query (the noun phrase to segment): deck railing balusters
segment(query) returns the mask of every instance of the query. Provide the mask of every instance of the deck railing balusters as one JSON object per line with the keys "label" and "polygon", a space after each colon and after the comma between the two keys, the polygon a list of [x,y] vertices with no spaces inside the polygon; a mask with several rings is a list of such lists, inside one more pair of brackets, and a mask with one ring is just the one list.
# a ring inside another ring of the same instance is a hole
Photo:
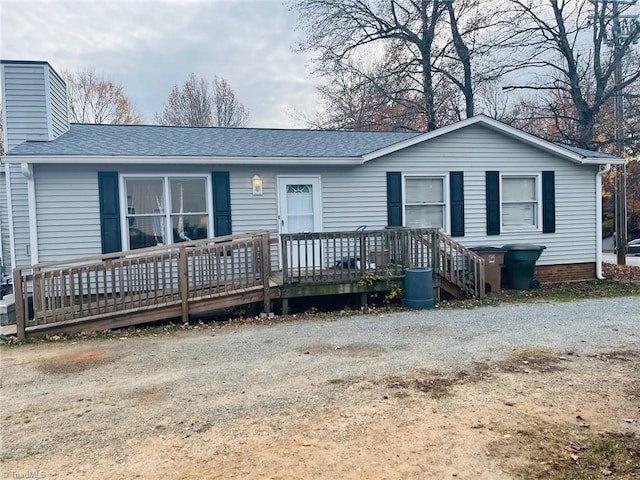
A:
{"label": "deck railing balusters", "polygon": [[368,270],[389,275],[402,275],[405,268],[416,266],[429,268],[463,290],[470,291],[475,296],[480,298],[484,297],[484,284],[480,285],[484,272],[482,259],[450,238],[434,229],[390,228],[384,230],[352,232],[331,232],[288,234],[281,234],[282,252],[283,278],[285,285],[291,283],[336,282],[359,278]]}
{"label": "deck railing balusters", "polygon": [[[31,267],[14,269],[14,287],[16,298],[19,335],[24,336],[27,328],[100,317],[126,314],[134,311],[182,302],[182,318],[188,318],[188,304],[190,299],[235,292],[239,289],[263,287],[265,300],[269,296],[270,256],[270,232],[256,232],[178,244],[78,259],[60,263],[44,263]],[[269,308],[269,301],[264,300],[265,308]]]}
{"label": "deck railing balusters", "polygon": [[[268,231],[253,234],[238,235],[79,259],[61,263],[45,263],[15,270],[14,288],[17,296],[22,295],[22,323],[27,330],[38,325],[91,318],[128,315],[135,311],[175,305],[182,301],[182,316],[188,318],[189,303],[192,299],[229,294],[250,288],[263,287],[265,300],[269,294],[268,280],[271,264],[271,244]],[[301,234],[284,234],[280,235],[284,283],[356,281],[370,270],[377,276],[400,276],[408,266],[426,266],[480,298],[484,295],[484,264],[480,257],[433,229],[389,228],[390,229],[353,232],[320,232]]]}

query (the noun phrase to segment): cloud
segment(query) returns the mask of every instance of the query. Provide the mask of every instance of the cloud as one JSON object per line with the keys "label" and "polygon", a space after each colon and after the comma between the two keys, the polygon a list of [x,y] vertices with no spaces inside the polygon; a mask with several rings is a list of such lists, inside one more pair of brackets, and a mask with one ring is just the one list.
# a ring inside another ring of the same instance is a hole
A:
{"label": "cloud", "polygon": [[151,122],[153,113],[161,109],[173,85],[184,81],[190,72],[211,80],[215,74],[226,78],[240,99],[251,112],[251,126],[274,127],[303,126],[289,114],[291,110],[308,111],[315,108],[315,84],[307,77],[309,57],[291,50],[298,40],[295,30],[295,17],[282,3],[274,1],[63,1],[2,1],[0,15],[2,58],[28,60],[48,60],[57,71],[93,68],[124,84],[128,95],[147,122]]}

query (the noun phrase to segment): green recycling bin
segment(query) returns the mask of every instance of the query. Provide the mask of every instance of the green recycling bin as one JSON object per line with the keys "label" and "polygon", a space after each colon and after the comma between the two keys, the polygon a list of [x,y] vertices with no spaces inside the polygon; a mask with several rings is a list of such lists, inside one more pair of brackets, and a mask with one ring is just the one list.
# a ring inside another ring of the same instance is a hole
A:
{"label": "green recycling bin", "polygon": [[542,252],[547,246],[523,244],[512,244],[501,247],[506,251],[504,258],[504,266],[507,274],[508,286],[513,289],[520,290],[524,290],[529,289],[534,276],[535,265]]}
{"label": "green recycling bin", "polygon": [[405,295],[402,302],[405,307],[418,309],[425,308],[433,308],[436,302],[433,289],[433,269],[424,267],[415,267],[405,269]]}

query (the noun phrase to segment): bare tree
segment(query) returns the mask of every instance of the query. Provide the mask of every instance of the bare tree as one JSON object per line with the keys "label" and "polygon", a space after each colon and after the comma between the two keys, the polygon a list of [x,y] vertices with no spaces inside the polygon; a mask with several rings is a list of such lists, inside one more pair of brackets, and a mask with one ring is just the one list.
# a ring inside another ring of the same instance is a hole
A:
{"label": "bare tree", "polygon": [[[426,120],[426,130],[432,130],[443,124],[474,113],[474,84],[481,76],[473,76],[473,61],[476,56],[487,52],[486,45],[479,40],[483,32],[506,18],[498,20],[497,9],[480,8],[480,0],[441,0],[294,0],[292,4],[299,16],[299,23],[308,36],[300,46],[303,51],[316,52],[316,72],[327,77],[329,85],[341,76],[341,69],[353,74],[353,67],[359,59],[384,52],[384,74],[371,79],[378,94],[383,93],[388,102],[398,102],[400,113],[409,111]],[[386,80],[392,76],[402,77],[402,81],[390,82]],[[399,88],[382,92],[379,85]],[[498,69],[486,69],[488,75],[495,76]],[[366,79],[367,71],[359,71],[359,76]],[[462,107],[457,104],[461,99]]]}
{"label": "bare tree", "polygon": [[484,83],[476,92],[479,98],[477,110],[483,114],[500,121],[507,123],[513,123],[513,118],[514,108],[509,102],[508,96],[504,94],[498,81]]}
{"label": "bare tree", "polygon": [[160,124],[165,125],[203,127],[213,126],[212,113],[213,100],[209,84],[203,79],[199,79],[192,72],[182,86],[174,85],[170,93],[166,104],[161,112],[154,115],[155,120]]}
{"label": "bare tree", "polygon": [[317,89],[324,106],[323,111],[314,117],[305,121],[313,128],[363,130],[414,130],[421,131],[426,129],[425,117],[416,106],[419,102],[416,92],[410,87],[410,82],[406,76],[395,74],[395,67],[392,63],[393,54],[378,62],[362,62],[350,61],[336,67],[336,69],[325,74],[326,82]]}
{"label": "bare tree", "polygon": [[237,127],[245,127],[249,121],[249,112],[237,98],[234,92],[227,81],[223,77],[214,76],[214,100],[213,104],[214,110],[214,126]]}
{"label": "bare tree", "polygon": [[123,85],[113,81],[92,69],[74,71],[73,72],[65,71],[62,75],[67,85],[67,93],[69,105],[70,121],[75,123],[141,124],[141,116],[136,112],[124,91]]}
{"label": "bare tree", "polygon": [[509,36],[511,24],[511,15],[501,8],[499,3],[482,0],[441,0],[444,5],[450,38],[442,54],[443,60],[435,67],[453,85],[458,89],[464,101],[465,117],[473,116],[475,112],[475,95],[478,88],[499,78],[508,67],[508,62],[498,61],[498,57],[490,56],[491,52],[501,46]]}
{"label": "bare tree", "polygon": [[[558,140],[593,149],[613,142],[613,137],[606,138],[600,137],[597,127],[613,98],[626,88],[640,80],[640,64],[634,52],[633,40],[639,33],[640,25],[636,23],[615,49],[611,44],[613,21],[610,1],[606,0],[509,0],[521,20],[520,24],[514,26],[517,33],[511,46],[521,54],[521,59],[517,61],[515,51],[513,68],[519,70],[519,77],[528,80],[505,86],[507,90],[527,90],[535,93],[533,97],[520,104],[519,127],[527,128],[529,120],[534,127],[544,121],[548,127],[542,133],[554,140]],[[621,80],[616,82],[615,71],[617,66],[623,66]],[[622,11],[629,6],[620,1]]]}
{"label": "bare tree", "polygon": [[239,101],[227,81],[223,78],[216,76],[212,85],[191,73],[182,86],[174,85],[170,93],[166,104],[161,112],[155,113],[154,118],[159,124],[164,125],[203,127],[217,126],[224,127],[243,127],[247,125],[249,118],[249,112]]}

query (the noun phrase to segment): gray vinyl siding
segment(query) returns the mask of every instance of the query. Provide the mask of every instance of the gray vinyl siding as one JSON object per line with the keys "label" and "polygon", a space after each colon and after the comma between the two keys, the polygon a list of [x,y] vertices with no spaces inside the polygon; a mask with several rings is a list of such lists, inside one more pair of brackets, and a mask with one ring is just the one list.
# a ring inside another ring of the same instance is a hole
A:
{"label": "gray vinyl siding", "polygon": [[[472,126],[355,167],[275,167],[260,171],[254,168],[231,169],[233,233],[265,228],[277,231],[277,175],[317,175],[321,177],[322,200],[322,231],[352,231],[360,225],[366,225],[369,230],[383,228],[387,225],[386,172],[398,171],[406,175],[446,175],[453,171],[464,171],[465,221],[465,236],[455,239],[468,247],[484,245],[497,246],[513,243],[533,243],[547,247],[538,263],[542,264],[560,264],[594,262],[596,243],[595,167],[577,165],[480,126]],[[539,232],[512,232],[494,236],[486,236],[485,171],[498,171],[502,174],[538,174],[546,170],[555,171],[556,213],[556,232],[551,234]],[[250,179],[256,173],[262,177],[264,196],[256,197],[251,196]]]}
{"label": "gray vinyl siding", "polygon": [[[259,230],[277,230],[277,208],[274,176],[248,168],[230,169],[223,166],[217,167],[187,166],[164,166],[160,169],[156,166],[123,166],[105,165],[101,166],[37,165],[34,169],[36,193],[39,257],[40,262],[61,261],[67,259],[101,254],[101,242],[97,171],[118,171],[120,175],[134,174],[165,175],[198,174],[209,176],[213,170],[230,170],[231,195],[232,199],[232,233],[241,233]],[[252,196],[251,179],[257,173],[265,179],[264,185],[265,195],[258,197]],[[277,253],[277,244],[272,253]]]}
{"label": "gray vinyl siding", "polygon": [[3,85],[3,104],[6,118],[5,133],[9,149],[27,139],[48,140],[49,136],[47,117],[45,70],[45,64],[1,64],[3,71],[2,77]]}
{"label": "gray vinyl siding", "polygon": [[[228,170],[230,175],[233,234],[261,230],[278,231],[278,203],[277,180],[278,175],[319,176],[322,190],[322,230],[327,231],[352,231],[361,224],[370,229],[384,228],[387,222],[386,173],[392,171],[418,175],[442,175],[454,171],[464,171],[465,218],[465,236],[455,239],[467,246],[491,245],[496,246],[512,243],[532,243],[546,246],[539,264],[558,264],[594,262],[596,237],[595,183],[596,167],[577,165],[480,126],[472,126],[354,167],[212,166],[122,166],[41,166],[36,167],[37,213],[40,262],[101,253],[97,171],[117,171],[121,174],[161,174],[166,175],[195,174],[210,175],[212,170]],[[546,170],[554,171],[556,187],[556,232],[552,234],[537,232],[504,233],[496,236],[486,236],[485,187],[485,171],[498,171],[504,174],[538,174]],[[263,179],[263,196],[252,196],[251,179],[256,174]],[[276,266],[278,245],[271,245]]]}
{"label": "gray vinyl siding", "polygon": [[[14,63],[8,62],[0,65],[3,91],[3,106],[5,122],[5,133],[8,150],[26,140],[51,140],[68,130],[66,94],[64,82],[46,62],[23,62]],[[10,258],[10,244],[9,237],[13,234],[16,262],[16,266],[29,266],[32,262],[28,249],[30,242],[29,212],[27,182],[19,165],[10,165],[10,197],[6,200],[11,203],[13,218],[13,232],[9,232],[8,223],[8,204],[0,205],[0,220],[2,220],[3,249],[2,256],[6,259]],[[49,245],[39,243],[40,247]]]}
{"label": "gray vinyl siding", "polygon": [[49,101],[51,124],[51,130],[52,138],[56,138],[69,130],[68,111],[66,85],[60,76],[50,68],[49,73]]}
{"label": "gray vinyl siding", "polygon": [[[260,230],[270,230],[277,231],[278,227],[277,210],[276,177],[272,169],[266,170],[262,166],[257,168],[246,167],[230,169],[230,181],[232,212],[232,233],[241,233]],[[254,175],[259,175],[263,181],[263,196],[253,196],[251,181]],[[227,169],[220,167],[221,171]]]}
{"label": "gray vinyl siding", "polygon": [[35,165],[34,174],[36,186],[36,209],[39,262],[47,262],[101,254],[101,244],[97,170],[64,165]]}
{"label": "gray vinyl siding", "polygon": [[52,140],[64,133],[69,129],[67,113],[67,100],[65,83],[57,73],[45,62],[25,63],[2,63],[3,102],[6,118],[5,133],[9,150],[25,140]]}
{"label": "gray vinyl siding", "polygon": [[[380,228],[386,225],[386,171],[398,171],[406,175],[434,175],[447,174],[452,171],[464,171],[465,219],[465,236],[455,239],[466,246],[492,245],[497,246],[513,243],[534,243],[547,247],[538,263],[542,264],[559,264],[589,262],[595,262],[596,230],[595,177],[596,167],[576,165],[567,160],[561,159],[481,126],[472,126],[369,162],[348,175],[337,172],[326,172],[323,176],[324,230],[339,230],[365,223],[370,228]],[[515,232],[492,236],[486,236],[485,171],[498,171],[502,174],[538,174],[545,170],[555,171],[556,213],[556,232],[552,234],[537,232]]]}

